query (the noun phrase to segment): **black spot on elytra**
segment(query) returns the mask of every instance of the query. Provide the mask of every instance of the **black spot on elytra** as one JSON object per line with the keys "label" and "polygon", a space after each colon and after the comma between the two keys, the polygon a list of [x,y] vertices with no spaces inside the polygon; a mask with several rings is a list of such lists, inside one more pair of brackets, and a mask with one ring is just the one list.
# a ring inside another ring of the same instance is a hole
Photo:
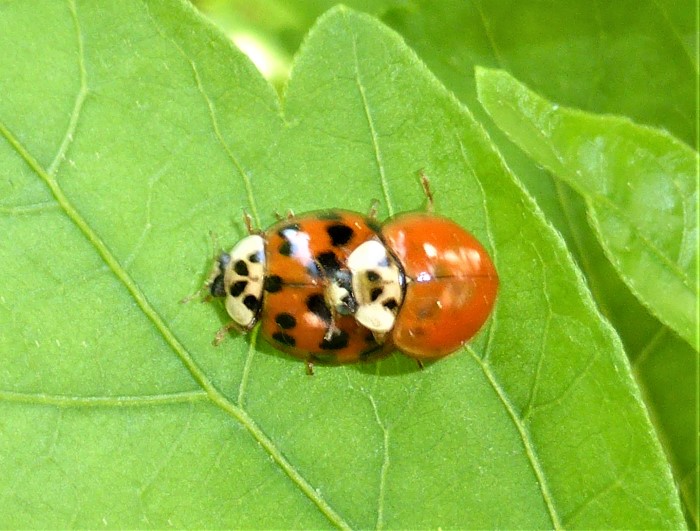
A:
{"label": "black spot on elytra", "polygon": [[295,317],[288,313],[284,312],[276,315],[275,321],[281,328],[286,329],[290,329],[295,327],[297,323]]}
{"label": "black spot on elytra", "polygon": [[265,278],[264,283],[264,290],[270,293],[275,293],[281,290],[283,285],[283,281],[281,277],[277,275],[270,275]]}
{"label": "black spot on elytra", "polygon": [[383,288],[373,288],[370,294],[370,298],[372,302],[376,301],[381,295],[383,292]]}
{"label": "black spot on elytra", "polygon": [[229,292],[233,297],[237,297],[241,295],[245,289],[248,283],[249,282],[244,280],[242,281],[238,281],[233,284],[230,288]]}
{"label": "black spot on elytra", "polygon": [[327,210],[316,213],[316,218],[322,220],[336,221],[340,221],[344,218],[340,213],[334,210]]}
{"label": "black spot on elytra", "polygon": [[257,312],[260,306],[260,302],[258,298],[253,295],[247,295],[243,300],[244,306],[253,312]]}
{"label": "black spot on elytra", "polygon": [[395,298],[391,298],[386,301],[383,304],[384,307],[392,311],[398,307],[398,303]]}
{"label": "black spot on elytra", "polygon": [[296,342],[294,337],[286,333],[282,332],[276,332],[271,335],[273,339],[281,344],[293,347],[295,346]]}
{"label": "black spot on elytra", "polygon": [[325,322],[330,324],[331,320],[331,313],[325,302],[323,295],[319,294],[313,294],[308,297],[306,303],[308,310],[317,316]]}
{"label": "black spot on elytra", "polygon": [[215,297],[224,297],[226,293],[224,283],[224,277],[223,273],[216,276],[209,286],[209,290],[211,295]]}
{"label": "black spot on elytra", "polygon": [[262,254],[261,250],[256,252],[249,255],[248,260],[252,263],[257,263],[261,262],[262,258]]}
{"label": "black spot on elytra", "polygon": [[281,243],[278,249],[279,253],[284,256],[291,256],[293,251],[291,242],[289,240],[285,240],[285,241]]}
{"label": "black spot on elytra", "polygon": [[234,265],[234,270],[238,275],[243,276],[247,276],[249,273],[247,265],[244,260],[238,260]]}
{"label": "black spot on elytra", "polygon": [[369,269],[366,273],[366,277],[368,281],[373,282],[379,281],[381,277],[377,272],[370,270]]}
{"label": "black spot on elytra", "polygon": [[318,254],[315,259],[325,272],[327,279],[335,276],[336,272],[340,270],[342,266],[334,252],[329,251]]}
{"label": "black spot on elytra", "polygon": [[353,236],[354,232],[352,228],[344,224],[340,223],[328,226],[326,230],[331,239],[331,244],[335,247],[341,246],[347,244]]}
{"label": "black spot on elytra", "polygon": [[325,338],[319,345],[320,348],[324,350],[335,350],[342,349],[348,346],[349,340],[349,336],[346,331],[340,330],[334,330],[329,340]]}

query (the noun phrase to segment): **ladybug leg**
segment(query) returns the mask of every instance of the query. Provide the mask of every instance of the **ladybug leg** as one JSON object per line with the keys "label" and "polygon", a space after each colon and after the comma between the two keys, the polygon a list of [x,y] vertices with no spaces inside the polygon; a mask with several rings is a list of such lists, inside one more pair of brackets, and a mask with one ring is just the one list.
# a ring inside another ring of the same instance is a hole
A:
{"label": "ladybug leg", "polygon": [[290,209],[288,209],[284,216],[280,214],[276,211],[275,210],[274,215],[277,221],[290,220],[294,218],[295,217],[294,212]]}
{"label": "ladybug leg", "polygon": [[416,362],[418,366],[419,370],[423,370],[424,369],[424,365],[420,359],[415,359]]}
{"label": "ladybug leg", "polygon": [[367,217],[372,220],[376,220],[377,218],[379,204],[379,200],[375,199],[371,199],[370,206],[368,212]]}
{"label": "ladybug leg", "polygon": [[314,366],[313,362],[311,358],[307,358],[305,361],[306,369],[306,374],[309,376],[314,376]]}
{"label": "ladybug leg", "polygon": [[422,168],[419,172],[420,181],[427,199],[427,203],[426,210],[430,213],[432,213],[434,209],[434,201],[432,192],[430,186],[430,182],[424,171]]}
{"label": "ladybug leg", "polygon": [[212,343],[215,346],[219,346],[223,341],[231,330],[235,330],[241,333],[248,332],[239,325],[236,322],[232,321],[222,327],[216,332],[215,337]]}
{"label": "ladybug leg", "polygon": [[[197,298],[199,298],[203,292],[209,288],[209,281],[208,281],[195,292],[179,301],[180,304],[186,304]],[[201,303],[210,302],[213,298],[211,294],[208,294],[201,298]]]}

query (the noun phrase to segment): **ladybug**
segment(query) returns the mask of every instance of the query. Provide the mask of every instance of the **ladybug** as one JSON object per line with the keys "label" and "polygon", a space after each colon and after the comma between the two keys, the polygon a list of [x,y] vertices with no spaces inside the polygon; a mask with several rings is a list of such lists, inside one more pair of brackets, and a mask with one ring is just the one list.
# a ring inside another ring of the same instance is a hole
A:
{"label": "ladybug", "polygon": [[498,278],[494,265],[485,249],[473,236],[451,220],[431,213],[409,213],[399,215],[383,224],[380,235],[359,246],[348,259],[356,305],[355,317],[358,322],[371,330],[379,339],[388,334],[392,345],[406,355],[420,361],[441,358],[457,350],[476,334],[487,319],[494,305],[498,288]]}
{"label": "ladybug", "polygon": [[362,244],[376,237],[381,226],[370,217],[344,210],[325,210],[282,219],[265,231],[256,233],[246,218],[249,235],[237,243],[230,252],[219,255],[207,286],[211,296],[224,298],[226,309],[233,321],[218,331],[215,344],[219,343],[231,328],[244,332],[249,331],[260,321],[262,337],[280,350],[305,360],[310,374],[314,362],[341,364],[375,359],[391,351],[390,344],[378,341],[374,333],[354,318],[355,300],[352,294],[351,273],[346,264],[350,255]]}
{"label": "ladybug", "polygon": [[249,235],[217,259],[207,287],[212,297],[224,297],[226,308],[233,321],[219,331],[215,343],[220,342],[231,327],[248,332],[260,321],[263,337],[276,347],[306,361],[308,373],[312,374],[313,362],[346,363],[376,359],[395,349],[418,361],[439,359],[457,350],[476,334],[491,313],[498,289],[498,275],[488,253],[475,237],[452,221],[432,212],[432,196],[427,178],[420,176],[428,201],[428,211],[400,214],[379,225],[374,207],[367,216],[345,210],[329,210],[287,217],[263,232],[255,232],[246,218]]}

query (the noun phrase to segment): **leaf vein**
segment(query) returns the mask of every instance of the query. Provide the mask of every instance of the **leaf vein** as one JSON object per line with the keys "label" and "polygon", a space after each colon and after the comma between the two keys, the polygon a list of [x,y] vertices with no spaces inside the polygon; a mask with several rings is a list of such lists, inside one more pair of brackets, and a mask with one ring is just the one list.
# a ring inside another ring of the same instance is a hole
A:
{"label": "leaf vein", "polygon": [[49,175],[55,176],[58,169],[73,141],[82,109],[88,93],[87,80],[87,73],[85,65],[84,46],[82,31],[79,22],[75,0],[68,0],[68,3],[76,34],[78,49],[78,60],[80,75],[80,83],[78,92],[76,96],[69,120],[68,126],[58,150],[47,171]]}
{"label": "leaf vein", "polygon": [[198,401],[208,397],[205,391],[188,391],[150,395],[126,395],[104,396],[82,396],[56,395],[41,393],[28,393],[0,390],[0,401],[40,405],[48,405],[62,407],[130,407],[152,405],[172,404]]}
{"label": "leaf vein", "polygon": [[204,87],[200,73],[194,60],[190,58],[186,52],[178,42],[166,34],[150,12],[147,1],[143,2],[147,14],[158,32],[162,37],[171,43],[178,52],[188,63],[192,72],[198,90],[207,106],[208,111],[213,130],[217,140],[224,150],[227,156],[241,177],[242,179],[253,218],[257,226],[261,225],[260,219],[252,188],[252,185],[250,177],[238,159],[233,153],[224,139],[219,126],[214,103],[208,95]]}
{"label": "leaf vein", "polygon": [[543,499],[551,520],[553,528],[559,530],[563,527],[554,502],[544,471],[534,447],[532,439],[526,426],[522,419],[516,414],[515,409],[505,391],[496,379],[489,365],[479,357],[472,347],[468,346],[466,348],[481,368],[487,379],[501,401],[514,424],[522,440],[526,454],[532,469],[538,482]]}
{"label": "leaf vein", "polygon": [[140,309],[153,324],[183,363],[195,380],[206,393],[211,401],[243,425],[255,440],[261,445],[284,472],[333,524],[340,528],[349,529],[349,525],[342,519],[296,469],[246,412],[232,403],[216,388],[175,335],[166,325],[164,321],[108,247],[70,202],[53,176],[49,175],[46,171],[7,128],[0,120],[0,132],[35,172],[46,184],[68,217],[85,236],[117,278],[127,289]]}
{"label": "leaf vein", "polygon": [[382,529],[384,526],[384,509],[386,490],[386,485],[388,470],[390,464],[389,445],[389,428],[382,422],[376,402],[374,398],[371,394],[366,394],[372,406],[376,421],[382,431],[383,439],[383,458],[380,471],[379,484],[379,489],[377,505],[377,519],[375,529]]}
{"label": "leaf vein", "polygon": [[390,196],[384,163],[379,145],[379,138],[369,106],[365,88],[361,79],[358,54],[357,49],[357,41],[355,33],[349,29],[352,36],[353,53],[355,72],[355,82],[362,100],[364,114],[367,121],[371,137],[375,160],[379,173],[381,188],[387,208],[390,217],[394,215],[394,207]]}

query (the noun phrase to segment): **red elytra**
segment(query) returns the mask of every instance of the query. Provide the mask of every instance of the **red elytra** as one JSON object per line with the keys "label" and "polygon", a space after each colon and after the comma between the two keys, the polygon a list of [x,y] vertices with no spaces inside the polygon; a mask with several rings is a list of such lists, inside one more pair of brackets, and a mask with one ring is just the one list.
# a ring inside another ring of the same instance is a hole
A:
{"label": "red elytra", "polygon": [[422,360],[439,359],[457,350],[476,334],[488,318],[496,300],[499,281],[494,265],[485,249],[471,234],[449,219],[427,213],[407,213],[390,220],[382,226],[381,237],[402,266],[407,279],[404,300],[391,333],[392,341],[397,348],[410,357]]}

